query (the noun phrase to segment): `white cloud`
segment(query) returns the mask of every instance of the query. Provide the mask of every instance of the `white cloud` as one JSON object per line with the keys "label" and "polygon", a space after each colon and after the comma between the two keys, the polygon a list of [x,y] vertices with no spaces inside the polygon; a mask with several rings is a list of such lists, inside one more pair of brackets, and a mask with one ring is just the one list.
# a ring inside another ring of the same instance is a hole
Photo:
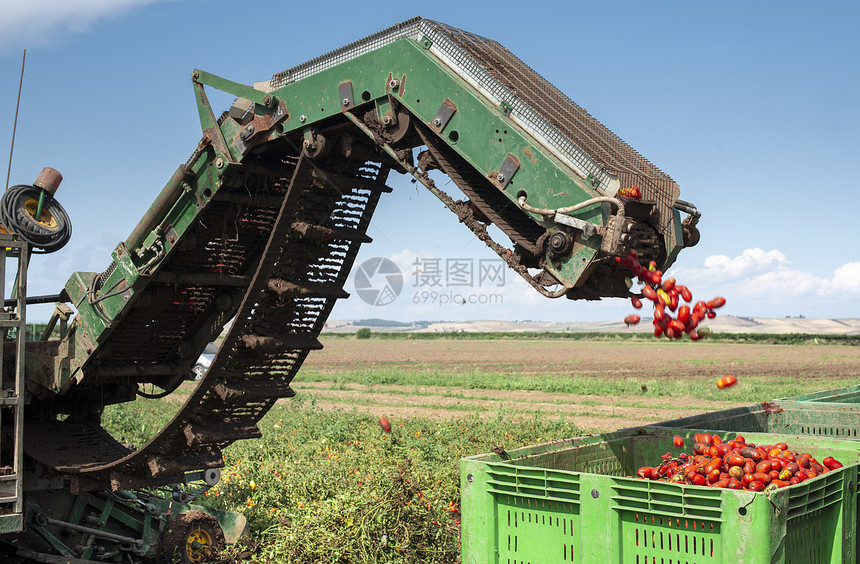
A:
{"label": "white cloud", "polygon": [[775,249],[770,251],[755,248],[746,250],[739,256],[714,255],[706,258],[702,268],[687,267],[674,269],[670,273],[681,283],[688,285],[697,298],[708,298],[718,294],[727,298],[731,313],[739,315],[779,317],[784,314],[794,314],[802,312],[809,317],[838,317],[859,315],[856,310],[846,306],[860,297],[860,262],[848,263],[837,268],[831,277],[815,273],[806,272],[794,267],[783,252]]}
{"label": "white cloud", "polygon": [[783,271],[791,269],[791,264],[780,250],[765,251],[758,248],[746,249],[740,256],[733,258],[723,255],[715,255],[705,259],[705,268],[711,271],[717,270],[724,276],[735,279],[746,278],[762,273],[774,271]]}
{"label": "white cloud", "polygon": [[836,270],[832,282],[833,290],[848,292],[856,294],[860,294],[860,262],[853,262],[844,265]]}
{"label": "white cloud", "polygon": [[0,4],[2,15],[0,19],[0,50],[21,47],[50,44],[65,32],[78,33],[86,32],[100,21],[120,16],[137,8],[165,0],[43,0],[37,1],[3,0]]}

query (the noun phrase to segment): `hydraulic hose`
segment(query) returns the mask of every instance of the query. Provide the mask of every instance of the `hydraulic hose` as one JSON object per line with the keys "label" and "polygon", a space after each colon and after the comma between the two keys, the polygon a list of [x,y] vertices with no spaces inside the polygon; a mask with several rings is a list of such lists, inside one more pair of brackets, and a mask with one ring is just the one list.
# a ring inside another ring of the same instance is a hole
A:
{"label": "hydraulic hose", "polygon": [[0,220],[6,229],[31,245],[34,253],[45,254],[54,252],[62,248],[70,240],[72,229],[70,218],[64,209],[52,195],[44,192],[44,202],[41,217],[47,212],[50,217],[47,222],[39,221],[34,217],[36,207],[31,212],[27,208],[29,201],[38,202],[43,191],[33,186],[25,185],[16,185],[5,191],[0,199]]}
{"label": "hydraulic hose", "polygon": [[615,205],[619,208],[617,215],[622,218],[625,214],[625,208],[624,204],[621,200],[607,196],[595,197],[575,205],[556,209],[538,208],[526,204],[527,194],[521,194],[518,199],[519,206],[525,211],[546,216],[553,216],[556,214],[570,214],[595,204],[602,203],[610,203]]}

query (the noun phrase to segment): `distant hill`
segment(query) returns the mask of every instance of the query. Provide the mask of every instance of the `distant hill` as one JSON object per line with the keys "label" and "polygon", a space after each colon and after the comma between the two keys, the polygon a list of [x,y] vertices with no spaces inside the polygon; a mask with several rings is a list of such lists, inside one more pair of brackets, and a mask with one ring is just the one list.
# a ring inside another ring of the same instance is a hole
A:
{"label": "distant hill", "polygon": [[[570,322],[510,321],[488,320],[458,321],[423,321],[411,323],[375,319],[369,320],[329,320],[323,332],[354,332],[363,327],[368,327],[376,331],[389,332],[595,332],[652,332],[651,318],[645,318],[638,325],[627,328],[622,321]],[[702,324],[711,327],[713,331],[724,333],[787,334],[860,335],[860,318],[828,319],[794,318],[763,318],[719,316]]]}

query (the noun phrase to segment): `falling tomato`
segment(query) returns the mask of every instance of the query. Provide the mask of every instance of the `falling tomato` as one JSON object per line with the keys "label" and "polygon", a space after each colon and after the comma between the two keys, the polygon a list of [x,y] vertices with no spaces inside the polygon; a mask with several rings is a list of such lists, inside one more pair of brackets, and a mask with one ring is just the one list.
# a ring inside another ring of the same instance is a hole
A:
{"label": "falling tomato", "polygon": [[681,448],[684,446],[684,442],[683,438],[679,435],[675,435],[673,438],[673,443],[676,447]]}
{"label": "falling tomato", "polygon": [[628,316],[624,318],[624,323],[628,326],[637,324],[641,320],[640,316],[634,314]]}
{"label": "falling tomato", "polygon": [[391,425],[389,421],[385,416],[381,416],[379,420],[379,424],[382,429],[385,433],[390,433],[391,431]]}
{"label": "falling tomato", "polygon": [[717,383],[717,387],[721,389],[727,388],[733,386],[737,383],[737,378],[733,375],[725,375],[719,379]]}

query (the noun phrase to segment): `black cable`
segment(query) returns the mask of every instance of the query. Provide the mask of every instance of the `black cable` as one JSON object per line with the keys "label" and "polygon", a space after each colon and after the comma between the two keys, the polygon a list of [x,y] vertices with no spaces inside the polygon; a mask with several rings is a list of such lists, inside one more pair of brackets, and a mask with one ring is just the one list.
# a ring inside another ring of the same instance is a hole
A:
{"label": "black cable", "polygon": [[54,197],[46,193],[44,198],[43,209],[53,218],[55,225],[46,225],[36,220],[25,208],[27,200],[31,199],[38,200],[42,191],[32,186],[24,185],[16,185],[5,191],[0,199],[0,221],[6,229],[31,245],[34,253],[43,254],[55,252],[63,247],[70,240],[72,229],[70,218],[64,209]]}

